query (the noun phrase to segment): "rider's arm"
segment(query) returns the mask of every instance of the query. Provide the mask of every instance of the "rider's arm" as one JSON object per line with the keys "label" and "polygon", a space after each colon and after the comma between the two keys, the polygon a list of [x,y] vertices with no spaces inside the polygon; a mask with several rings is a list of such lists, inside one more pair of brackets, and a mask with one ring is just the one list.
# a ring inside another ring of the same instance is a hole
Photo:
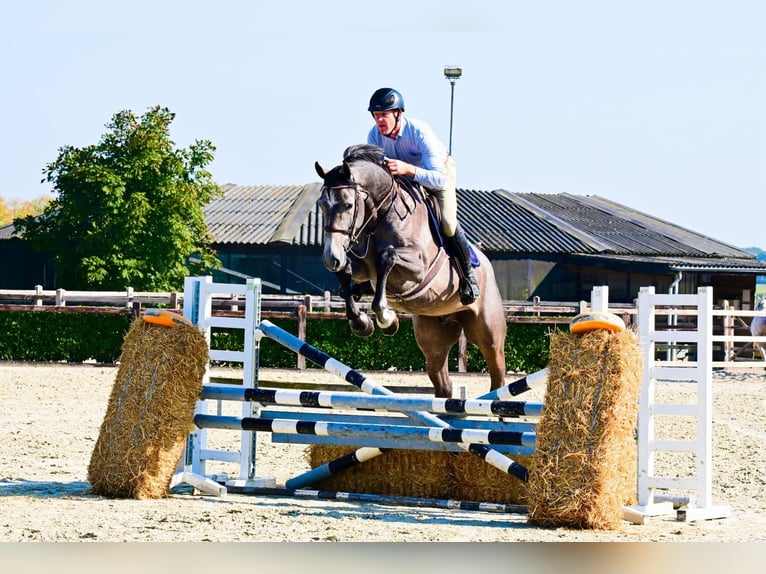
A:
{"label": "rider's arm", "polygon": [[444,189],[447,179],[445,164],[447,157],[447,151],[428,124],[410,119],[410,126],[411,130],[407,130],[403,137],[405,141],[401,142],[412,149],[413,155],[418,154],[413,162],[407,158],[402,158],[415,166],[415,174],[413,179],[425,187],[433,189]]}

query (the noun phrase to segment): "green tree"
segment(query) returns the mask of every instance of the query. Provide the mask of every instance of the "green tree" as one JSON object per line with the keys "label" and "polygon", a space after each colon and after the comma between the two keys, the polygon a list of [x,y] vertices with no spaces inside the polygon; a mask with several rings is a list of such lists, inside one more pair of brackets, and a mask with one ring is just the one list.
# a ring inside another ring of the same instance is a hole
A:
{"label": "green tree", "polygon": [[[130,286],[137,290],[154,291],[182,289],[184,276],[203,274],[220,265],[213,251],[202,209],[219,191],[206,167],[213,159],[214,146],[208,140],[197,140],[186,149],[176,149],[169,137],[169,127],[175,117],[168,109],[155,106],[138,119],[131,111],[122,111],[114,115],[98,144],[82,148],[67,146],[60,149],[58,158],[44,168],[45,181],[51,183],[57,196],[38,217],[29,216],[14,220],[15,228],[34,249],[51,254],[61,286],[68,289],[87,289],[120,290]],[[193,254],[198,263],[188,261]]]}

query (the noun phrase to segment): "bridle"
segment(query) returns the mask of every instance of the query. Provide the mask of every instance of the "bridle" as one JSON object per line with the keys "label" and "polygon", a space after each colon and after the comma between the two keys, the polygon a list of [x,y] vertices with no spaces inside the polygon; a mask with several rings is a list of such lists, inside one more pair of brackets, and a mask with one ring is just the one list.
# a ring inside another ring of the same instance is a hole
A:
{"label": "bridle", "polygon": [[[398,187],[392,174],[390,188],[377,204],[369,205],[369,216],[357,227],[357,221],[364,216],[364,210],[360,211],[359,207],[360,203],[359,199],[362,195],[362,205],[366,206],[370,195],[360,183],[352,182],[347,184],[332,186],[325,186],[324,190],[330,191],[346,189],[353,189],[355,196],[352,223],[349,229],[339,228],[327,223],[324,228],[325,232],[336,233],[348,236],[348,245],[345,252],[353,254],[353,248],[359,245],[361,235],[373,236],[381,217],[387,213],[393,206]],[[371,231],[366,229],[373,223]],[[390,199],[386,208],[382,207]]]}

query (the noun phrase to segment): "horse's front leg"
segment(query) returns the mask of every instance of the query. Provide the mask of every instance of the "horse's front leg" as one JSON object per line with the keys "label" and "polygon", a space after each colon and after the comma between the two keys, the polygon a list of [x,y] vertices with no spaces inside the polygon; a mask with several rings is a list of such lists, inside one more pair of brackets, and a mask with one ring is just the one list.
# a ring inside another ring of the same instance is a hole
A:
{"label": "horse's front leg", "polygon": [[345,303],[346,314],[350,328],[353,334],[360,337],[366,337],[371,335],[374,331],[374,324],[367,314],[361,312],[352,295],[351,280],[351,274],[347,272],[342,271],[336,273],[340,288],[341,296]]}
{"label": "horse's front leg", "polygon": [[376,322],[385,335],[393,335],[398,331],[399,321],[396,312],[387,304],[386,289],[386,285],[388,277],[395,263],[395,249],[391,246],[384,249],[378,256],[376,261],[377,273],[377,281],[375,291],[375,295],[372,302],[371,307],[376,316]]}

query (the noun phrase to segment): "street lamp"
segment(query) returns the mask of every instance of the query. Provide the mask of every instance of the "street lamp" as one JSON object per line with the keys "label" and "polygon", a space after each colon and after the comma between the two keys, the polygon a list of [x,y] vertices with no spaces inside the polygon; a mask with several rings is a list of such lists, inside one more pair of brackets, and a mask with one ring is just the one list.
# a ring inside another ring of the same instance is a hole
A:
{"label": "street lamp", "polygon": [[444,76],[450,82],[451,88],[450,113],[449,147],[449,154],[452,155],[452,139],[453,117],[454,95],[455,81],[462,76],[462,68],[458,66],[445,66],[444,71]]}

